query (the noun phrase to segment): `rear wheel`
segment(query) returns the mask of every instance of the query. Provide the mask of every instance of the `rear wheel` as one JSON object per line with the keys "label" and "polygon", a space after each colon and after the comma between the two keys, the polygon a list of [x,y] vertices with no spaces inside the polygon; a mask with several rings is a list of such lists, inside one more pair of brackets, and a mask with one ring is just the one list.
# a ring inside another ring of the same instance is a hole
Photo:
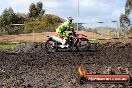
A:
{"label": "rear wheel", "polygon": [[47,53],[51,53],[56,52],[57,48],[58,47],[54,45],[56,45],[56,42],[49,38],[46,42],[45,45],[45,49]]}

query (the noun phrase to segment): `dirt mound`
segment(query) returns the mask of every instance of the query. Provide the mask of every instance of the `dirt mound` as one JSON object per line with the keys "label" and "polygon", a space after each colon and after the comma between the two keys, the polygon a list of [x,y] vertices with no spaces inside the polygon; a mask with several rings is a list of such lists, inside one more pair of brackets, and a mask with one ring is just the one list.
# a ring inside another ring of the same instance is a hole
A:
{"label": "dirt mound", "polygon": [[[77,68],[81,65],[90,69],[95,73],[108,73],[112,71],[114,71],[116,74],[121,73],[127,73],[132,74],[132,44],[114,43],[99,44],[99,49],[98,51],[78,52],[70,52],[66,51],[47,54],[44,49],[44,43],[32,43],[30,44],[24,44],[12,50],[2,51],[0,53],[0,87],[23,88],[109,88],[117,88],[117,86],[118,85],[113,84],[114,85],[106,84],[89,84],[79,85],[77,82],[76,78],[78,78]],[[119,85],[118,86],[122,86],[123,85]]]}

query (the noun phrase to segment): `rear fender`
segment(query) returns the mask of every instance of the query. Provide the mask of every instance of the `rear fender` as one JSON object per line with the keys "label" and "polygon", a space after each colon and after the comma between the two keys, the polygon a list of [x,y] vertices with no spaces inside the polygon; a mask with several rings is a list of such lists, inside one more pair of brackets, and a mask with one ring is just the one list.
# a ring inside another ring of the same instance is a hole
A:
{"label": "rear fender", "polygon": [[87,37],[86,35],[82,34],[77,34],[77,36],[78,38]]}

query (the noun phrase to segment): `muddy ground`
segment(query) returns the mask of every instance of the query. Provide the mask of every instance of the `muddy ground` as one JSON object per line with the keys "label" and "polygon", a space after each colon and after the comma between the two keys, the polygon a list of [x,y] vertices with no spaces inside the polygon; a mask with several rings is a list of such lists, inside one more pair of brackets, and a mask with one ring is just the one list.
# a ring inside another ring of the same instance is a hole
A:
{"label": "muddy ground", "polygon": [[92,73],[103,73],[107,74],[114,73],[118,74],[120,73],[125,74],[123,73],[128,73],[132,76],[132,44],[130,43],[126,44],[120,43],[108,43],[100,45],[99,44],[98,50],[93,50],[86,52],[73,52],[65,51],[61,52],[61,51],[54,53],[49,53],[47,54],[44,49],[44,44],[42,43],[33,43],[31,44],[25,44],[21,45],[14,49],[12,49],[5,51],[0,51],[0,88],[128,88],[130,87],[121,85],[113,84],[89,84],[87,83],[83,85],[78,84],[77,80],[78,76],[77,68],[81,65],[90,69]]}

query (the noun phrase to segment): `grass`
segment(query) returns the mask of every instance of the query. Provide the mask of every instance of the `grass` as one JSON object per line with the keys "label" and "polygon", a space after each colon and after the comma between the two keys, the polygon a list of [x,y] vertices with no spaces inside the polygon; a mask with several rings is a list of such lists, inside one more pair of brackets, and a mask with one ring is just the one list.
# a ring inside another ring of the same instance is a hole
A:
{"label": "grass", "polygon": [[28,41],[13,41],[15,42],[11,41],[3,41],[5,42],[1,41],[0,44],[0,50],[4,50],[12,48],[15,48],[19,45],[25,43],[33,43],[30,41],[26,42]]}
{"label": "grass", "polygon": [[17,47],[18,45],[18,43],[5,42],[0,42],[0,50],[4,50]]}

